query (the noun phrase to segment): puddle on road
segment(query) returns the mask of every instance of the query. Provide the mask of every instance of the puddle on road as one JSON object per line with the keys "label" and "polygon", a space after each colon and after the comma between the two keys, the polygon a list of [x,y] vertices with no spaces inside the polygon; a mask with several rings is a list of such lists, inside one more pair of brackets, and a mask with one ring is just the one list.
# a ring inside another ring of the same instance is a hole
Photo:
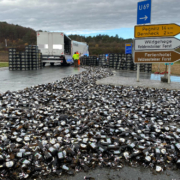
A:
{"label": "puddle on road", "polygon": [[[165,75],[151,73],[140,73],[140,79],[147,79],[160,81],[161,80],[161,76],[162,77]],[[120,72],[116,71],[116,75],[118,76],[127,77],[131,77],[136,78],[136,74],[138,73],[134,72]],[[171,82],[180,82],[180,76],[172,75],[171,76]]]}
{"label": "puddle on road", "polygon": [[[150,79],[153,80],[159,80],[160,82],[161,78],[161,77],[165,76],[163,75],[155,74],[151,74],[151,75]],[[180,82],[180,76],[171,75],[170,80],[171,78],[171,82]]]}

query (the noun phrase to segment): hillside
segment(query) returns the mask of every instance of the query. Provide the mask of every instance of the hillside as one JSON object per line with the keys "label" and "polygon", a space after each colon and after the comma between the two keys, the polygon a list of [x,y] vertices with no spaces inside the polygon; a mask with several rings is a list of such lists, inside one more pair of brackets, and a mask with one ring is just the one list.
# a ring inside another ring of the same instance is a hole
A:
{"label": "hillside", "polygon": [[[6,50],[11,47],[18,48],[22,50],[25,45],[36,44],[36,31],[30,28],[23,27],[18,25],[10,24],[9,24],[5,22],[0,22],[0,51],[2,51]],[[84,42],[87,42],[89,46],[89,50],[91,55],[96,55],[104,53],[124,53],[125,42],[126,43],[131,43],[133,39],[124,39],[120,37],[117,36],[119,35],[114,36],[102,35],[100,34],[96,36],[88,36],[88,37],[77,35],[69,35],[69,37],[73,40]],[[7,47],[6,49],[5,38],[7,41]]]}
{"label": "hillside", "polygon": [[9,24],[5,22],[0,22],[0,48],[3,49],[5,48],[5,38],[7,41],[7,45],[8,47],[12,47],[23,46],[29,44],[36,44],[36,31],[30,28],[26,28],[18,25],[10,24]]}

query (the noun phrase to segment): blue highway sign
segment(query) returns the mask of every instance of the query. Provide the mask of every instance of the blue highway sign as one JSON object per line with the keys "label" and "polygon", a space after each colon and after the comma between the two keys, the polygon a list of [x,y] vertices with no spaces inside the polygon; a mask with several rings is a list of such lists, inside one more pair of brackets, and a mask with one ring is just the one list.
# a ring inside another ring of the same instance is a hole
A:
{"label": "blue highway sign", "polygon": [[130,43],[126,44],[125,45],[125,54],[132,54],[132,44]]}
{"label": "blue highway sign", "polygon": [[151,23],[151,0],[147,0],[147,1],[138,2],[137,7],[137,24],[144,24]]}

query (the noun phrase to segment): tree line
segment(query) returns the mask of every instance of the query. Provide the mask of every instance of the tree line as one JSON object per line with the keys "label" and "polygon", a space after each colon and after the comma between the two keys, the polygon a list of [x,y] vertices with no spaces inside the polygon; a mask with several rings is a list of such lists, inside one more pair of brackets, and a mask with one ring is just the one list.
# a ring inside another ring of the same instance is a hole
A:
{"label": "tree line", "polygon": [[[18,25],[10,24],[6,22],[0,22],[0,50],[7,50],[11,47],[23,49],[26,45],[33,45],[37,44],[36,39],[36,31],[30,28],[23,27]],[[115,36],[104,35],[98,34],[100,35],[92,36],[71,35],[68,36],[73,40],[83,42],[87,42],[89,46],[89,49],[90,55],[95,55],[107,53],[124,53],[125,47],[125,43],[132,43],[132,39],[124,39],[116,34]],[[42,33],[42,30],[38,30],[41,31]],[[6,46],[7,43],[7,48]]]}
{"label": "tree line", "polygon": [[89,46],[89,51],[91,55],[105,54],[108,53],[124,53],[125,51],[125,44],[127,43],[131,43],[134,41],[131,39],[124,39],[116,34],[115,36],[104,35],[98,34],[100,35],[93,36],[89,36],[73,35],[69,35],[69,37],[73,40],[83,42],[87,42]]}
{"label": "tree line", "polygon": [[35,44],[36,42],[36,31],[30,28],[26,28],[21,26],[12,24],[8,24],[7,22],[0,22],[0,48],[5,48],[7,43],[7,47],[13,47],[24,46],[28,44]]}

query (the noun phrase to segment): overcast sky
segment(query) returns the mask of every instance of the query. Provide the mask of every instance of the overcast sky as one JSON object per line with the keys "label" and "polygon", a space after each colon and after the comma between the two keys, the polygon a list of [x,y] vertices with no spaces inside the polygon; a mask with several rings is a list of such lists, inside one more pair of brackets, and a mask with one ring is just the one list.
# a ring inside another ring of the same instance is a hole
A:
{"label": "overcast sky", "polygon": [[[36,30],[56,31],[60,31],[64,32],[68,34],[80,34],[87,35],[106,34],[113,35],[117,34],[121,37],[128,38],[133,38],[133,28],[137,21],[137,2],[142,0],[0,0],[0,21],[5,21],[9,23],[16,24],[27,27],[30,27]],[[180,24],[180,0],[152,0],[152,17],[151,22],[152,24],[175,23]]]}

